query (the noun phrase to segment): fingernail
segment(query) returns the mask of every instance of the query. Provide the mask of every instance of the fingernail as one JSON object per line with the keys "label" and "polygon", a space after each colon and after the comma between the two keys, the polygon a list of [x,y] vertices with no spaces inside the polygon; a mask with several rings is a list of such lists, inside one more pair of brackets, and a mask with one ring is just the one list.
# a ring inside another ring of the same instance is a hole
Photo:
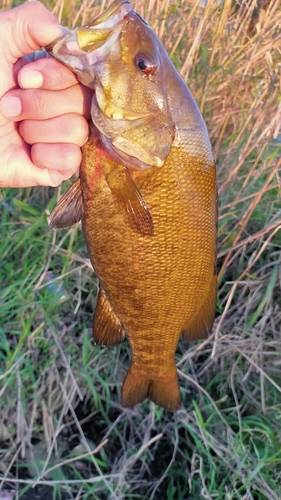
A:
{"label": "fingernail", "polygon": [[21,87],[28,88],[38,88],[42,85],[43,81],[43,77],[41,73],[35,70],[30,69],[26,69],[21,72],[19,76],[19,82],[21,86]]}
{"label": "fingernail", "polygon": [[21,114],[22,108],[21,102],[19,98],[14,96],[4,96],[1,100],[0,104],[0,108],[3,115],[7,118],[17,117],[17,116]]}
{"label": "fingernail", "polygon": [[63,26],[58,23],[57,24],[57,25],[61,31],[61,36],[62,36],[66,34],[70,33],[70,30],[67,28]]}

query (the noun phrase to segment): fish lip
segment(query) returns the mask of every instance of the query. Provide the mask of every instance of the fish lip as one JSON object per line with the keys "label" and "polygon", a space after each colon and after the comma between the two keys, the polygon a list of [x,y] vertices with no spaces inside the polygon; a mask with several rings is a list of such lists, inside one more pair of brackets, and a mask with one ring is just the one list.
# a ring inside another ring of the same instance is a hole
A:
{"label": "fish lip", "polygon": [[92,20],[89,24],[85,25],[85,27],[93,27],[99,25],[100,28],[101,23],[102,24],[114,15],[119,10],[122,5],[126,3],[130,4],[130,0],[115,0],[109,7],[108,9],[98,16]]}
{"label": "fish lip", "polygon": [[77,42],[80,49],[86,52],[91,52],[102,46],[107,40],[120,23],[122,23],[132,9],[130,4],[130,0],[115,0],[108,9],[89,23],[76,29]]}
{"label": "fish lip", "polygon": [[44,46],[44,49],[51,55],[53,55],[53,51],[54,49],[60,41],[64,40],[71,35],[71,31],[69,29],[69,32],[56,39],[52,42],[46,46]]}

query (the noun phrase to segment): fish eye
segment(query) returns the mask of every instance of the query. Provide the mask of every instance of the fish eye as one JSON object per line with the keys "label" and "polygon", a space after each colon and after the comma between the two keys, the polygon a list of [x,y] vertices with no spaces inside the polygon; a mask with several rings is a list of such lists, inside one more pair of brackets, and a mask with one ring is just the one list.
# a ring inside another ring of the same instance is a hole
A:
{"label": "fish eye", "polygon": [[145,54],[138,54],[135,58],[135,62],[139,70],[143,73],[147,75],[151,75],[156,73],[157,67],[153,62],[149,56]]}
{"label": "fish eye", "polygon": [[147,63],[144,58],[139,58],[137,61],[137,65],[140,70],[142,71],[146,71],[149,67]]}

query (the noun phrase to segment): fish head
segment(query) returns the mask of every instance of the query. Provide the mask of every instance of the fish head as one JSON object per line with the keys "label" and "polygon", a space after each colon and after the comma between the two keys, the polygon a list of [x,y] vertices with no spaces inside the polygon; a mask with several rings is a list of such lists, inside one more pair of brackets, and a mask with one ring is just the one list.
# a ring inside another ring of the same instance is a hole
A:
{"label": "fish head", "polygon": [[158,37],[152,29],[132,8],[128,0],[115,0],[109,9],[88,24],[71,31],[47,47],[48,52],[76,73],[80,82],[94,90],[91,111],[92,120],[99,131],[105,148],[112,157],[129,168],[140,170],[164,165],[175,135],[175,125],[169,99],[169,83],[177,73]]}

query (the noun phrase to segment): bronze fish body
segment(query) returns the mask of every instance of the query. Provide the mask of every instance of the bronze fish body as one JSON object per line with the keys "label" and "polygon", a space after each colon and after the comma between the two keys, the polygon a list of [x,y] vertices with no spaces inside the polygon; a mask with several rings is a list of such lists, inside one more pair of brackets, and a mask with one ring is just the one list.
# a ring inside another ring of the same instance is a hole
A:
{"label": "bronze fish body", "polygon": [[192,95],[170,60],[162,44],[154,32],[126,1],[116,0],[108,10],[89,25],[76,29],[55,42],[48,50],[77,74],[80,81],[94,89],[89,140],[83,148],[80,176],[59,202],[49,221],[50,228],[67,227],[81,219],[93,267],[100,281],[100,287],[93,325],[94,340],[99,345],[115,345],[122,341],[126,333],[132,350],[132,362],[124,382],[122,392],[122,405],[131,407],[147,398],[167,409],[175,411],[180,407],[180,397],[174,356],[180,334],[188,340],[203,338],[210,332],[213,323],[216,299],[216,251],[217,203],[215,166],[206,127]]}

